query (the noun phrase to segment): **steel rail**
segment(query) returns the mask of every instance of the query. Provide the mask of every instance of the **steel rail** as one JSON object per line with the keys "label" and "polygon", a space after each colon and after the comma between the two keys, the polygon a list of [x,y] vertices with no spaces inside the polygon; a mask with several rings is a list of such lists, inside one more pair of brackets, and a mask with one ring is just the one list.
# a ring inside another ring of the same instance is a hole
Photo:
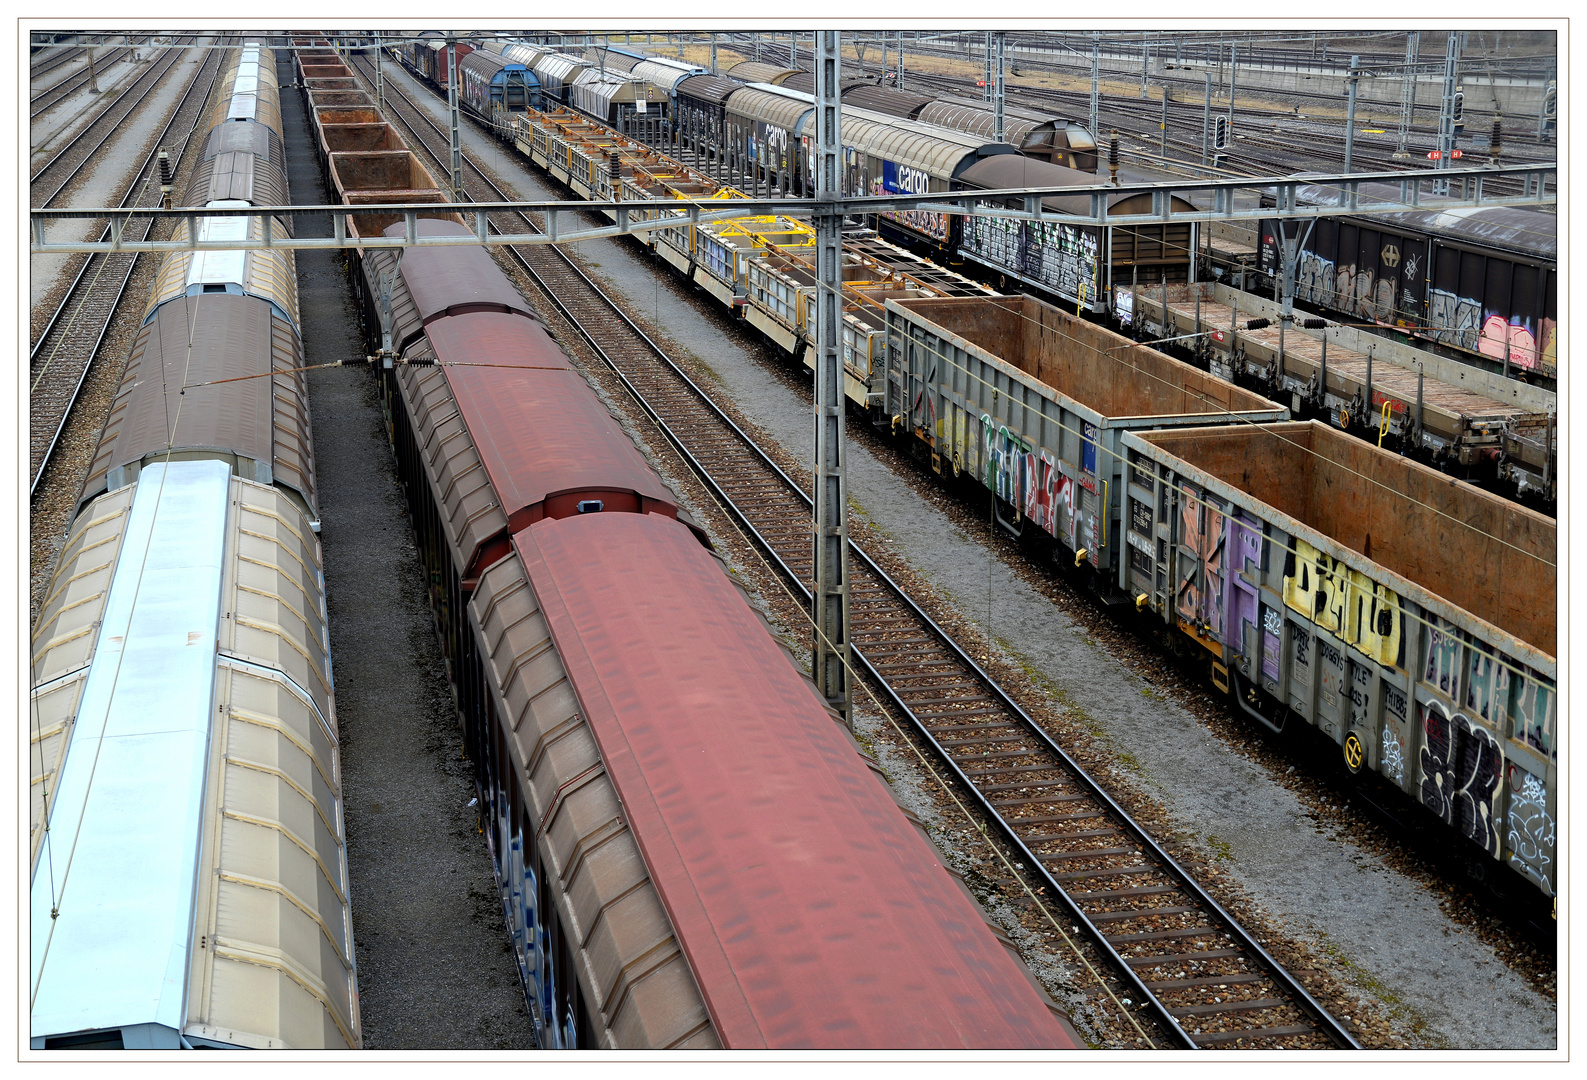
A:
{"label": "steel rail", "polygon": [[[136,256],[128,257],[123,255],[124,267],[112,298],[71,390],[54,431],[35,468],[30,484],[30,497],[37,489],[51,460],[124,294],[136,264]],[[141,190],[139,180],[150,173],[157,161],[159,150],[186,106],[194,90],[202,80],[206,69],[211,67],[211,58],[207,56],[177,104],[148,157],[136,172],[122,203],[137,196]],[[105,260],[119,256],[103,255],[86,259],[30,354],[30,369],[61,317],[77,296],[91,265],[103,266]],[[178,167],[196,126],[204,117],[202,103],[173,158],[173,170]],[[220,64],[214,64],[203,98],[206,102],[220,74]],[[78,304],[79,311],[89,302],[80,296]],[[102,235],[109,235],[108,225]],[[152,219],[147,227],[152,229]]]}
{"label": "steel rail", "polygon": [[[1216,931],[1233,937],[1268,980],[1291,997],[1291,1003],[1316,1024],[1316,1031],[1340,1047],[1360,1049],[1358,1041],[1225,910],[1136,821],[994,681],[954,639],[931,619],[855,542],[850,545],[862,568],[948,651],[955,662],[968,671],[979,692],[1016,719],[1020,728],[1059,764],[1050,768],[1074,777],[1105,813],[1093,815],[1125,826],[1129,838],[1151,853],[1155,874],[1176,880],[1172,887],[1190,897],[1223,926]],[[857,629],[855,651],[862,665],[940,759],[944,761],[1005,838],[1061,900],[1067,913],[1084,927],[1102,953],[1112,961],[1124,979],[1152,1009],[1157,1020],[1187,1048],[1199,1048],[1195,1033],[1188,1032],[1159,995],[1153,991],[1054,875],[930,729],[927,723],[877,667],[859,641],[866,631]],[[586,323],[520,252],[507,249],[620,381],[692,470],[784,576],[808,601],[809,591],[802,576],[755,525],[705,463],[689,447],[589,329]],[[687,392],[736,438],[761,467],[773,474],[807,512],[813,508],[808,495],[610,298],[560,249],[556,255],[603,308],[615,316],[683,386]],[[465,161],[491,189],[506,197],[476,163],[465,155]],[[439,126],[409,100],[414,112],[440,134]],[[409,129],[432,156],[437,153],[408,122]]]}
{"label": "steel rail", "polygon": [[[31,96],[29,100],[30,120],[35,119],[89,81],[86,66],[83,70],[71,73],[59,81]],[[95,62],[104,64],[103,70],[107,70],[133,50],[129,47],[112,51]],[[53,94],[59,95],[48,101],[43,100]]]}
{"label": "steel rail", "polygon": [[[76,176],[81,169],[117,130],[119,126],[152,90],[154,86],[178,61],[183,53],[173,50],[165,54],[169,58],[163,67],[153,64],[113,100],[76,136],[30,177],[30,202],[37,208],[46,208]],[[52,168],[103,124],[107,127],[104,133],[67,177],[44,199],[38,201],[32,189]],[[107,118],[135,91],[142,90],[124,112],[106,124]]]}

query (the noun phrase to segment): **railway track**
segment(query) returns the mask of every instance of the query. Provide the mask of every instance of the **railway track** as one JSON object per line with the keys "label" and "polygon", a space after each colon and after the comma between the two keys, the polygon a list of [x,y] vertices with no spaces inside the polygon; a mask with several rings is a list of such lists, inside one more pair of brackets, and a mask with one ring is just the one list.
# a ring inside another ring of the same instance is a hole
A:
{"label": "railway track", "polygon": [[[1167,1041],[1184,1048],[1360,1048],[1356,1040],[1033,720],[855,544],[851,561],[851,628],[856,662],[950,770],[1013,851],[1032,884],[1087,933]],[[554,246],[505,249],[612,370],[745,533],[807,600],[811,573],[811,505],[807,494],[741,431],[623,311]],[[439,164],[447,157],[445,133],[389,81],[386,101],[413,141]],[[509,199],[465,153],[465,191],[480,201]],[[497,214],[493,224],[521,229],[528,215]]]}
{"label": "railway track", "polygon": [[30,64],[30,81],[50,72],[58,68],[82,55],[84,51],[83,47],[75,47],[67,46],[62,48],[56,54],[46,57],[40,62]]}
{"label": "railway track", "polygon": [[[89,73],[86,66],[81,71],[75,72],[30,97],[30,119],[34,119],[89,82]],[[121,48],[96,58],[96,71],[103,72],[133,52],[133,48]]]}
{"label": "railway track", "polygon": [[[36,491],[131,278],[138,256],[128,252],[94,252],[82,262],[72,282],[30,354],[30,493]],[[153,182],[159,147],[167,147],[175,174],[219,74],[225,52],[210,49],[145,160],[117,206],[155,206],[160,198],[158,184]],[[127,238],[147,239],[154,225],[154,218],[140,218],[128,224]],[[108,224],[98,237],[101,242],[110,238]],[[180,142],[171,142],[177,132]]]}
{"label": "railway track", "polygon": [[[105,106],[98,116],[30,177],[30,206],[40,209],[48,208],[77,177],[84,166],[129,117],[182,56],[181,50],[169,49],[162,58],[150,64],[146,70]],[[182,41],[189,44],[196,39],[194,35],[188,35]]]}

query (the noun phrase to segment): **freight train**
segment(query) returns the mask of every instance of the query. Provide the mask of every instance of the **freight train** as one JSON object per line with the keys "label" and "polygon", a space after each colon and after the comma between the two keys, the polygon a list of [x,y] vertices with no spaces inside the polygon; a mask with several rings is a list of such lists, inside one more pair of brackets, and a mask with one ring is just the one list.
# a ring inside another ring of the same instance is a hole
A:
{"label": "freight train", "polygon": [[[483,247],[354,250],[350,271],[362,304],[400,476],[404,484],[481,802],[481,820],[537,1035],[545,1048],[1075,1047],[1075,1033],[862,753],[730,579],[703,533],[572,365],[563,349]],[[416,222],[420,235],[469,234],[423,166],[388,127],[379,154],[344,150],[349,109],[318,105],[308,93],[319,145],[355,237],[401,234],[402,218],[360,204],[435,202]]]}
{"label": "freight train", "polygon": [[[31,782],[30,1036],[33,1049],[358,1048],[361,1030],[348,886],[338,734],[318,530],[318,502],[292,254],[211,248],[170,254],[162,264],[33,636],[29,711]],[[210,123],[191,144],[201,156],[181,203],[198,209],[288,204],[275,54],[247,44],[223,62]],[[199,240],[220,241],[260,235],[257,220],[197,215]]]}
{"label": "freight train", "polygon": [[[1519,207],[1492,207],[1445,212],[1433,207],[1417,211],[1318,218],[1314,229],[1274,220],[1261,222],[1258,266],[1274,291],[1283,269],[1281,243],[1298,240],[1293,294],[1298,302],[1355,320],[1399,330],[1466,361],[1553,387],[1556,379],[1559,320],[1557,301],[1558,217],[1551,213]],[[1339,205],[1339,188],[1310,184],[1296,190],[1299,205]],[[1364,199],[1398,199],[1398,190],[1389,185],[1363,185],[1358,195]]]}
{"label": "freight train", "polygon": [[[912,446],[935,472],[991,491],[997,521],[1080,571],[1104,600],[1155,620],[1171,650],[1197,659],[1210,682],[1271,728],[1295,716],[1337,741],[1351,769],[1376,772],[1451,826],[1451,844],[1483,861],[1499,860],[1546,895],[1554,893],[1558,723],[1554,650],[1554,525],[1550,519],[1438,474],[1389,450],[1322,425],[1280,429],[1290,410],[1231,381],[1258,372],[1286,391],[1299,384],[1330,410],[1337,426],[1361,428],[1367,400],[1413,444],[1476,448],[1492,427],[1502,431],[1505,387],[1459,389],[1481,373],[1451,371],[1445,384],[1380,355],[1336,327],[1262,351],[1232,289],[1195,282],[1189,296],[1152,287],[1120,290],[1132,303],[1133,329],[1191,331],[1213,343],[1214,373],[1186,364],[1036,298],[1002,298],[874,239],[846,243],[843,355],[849,401]],[[791,354],[808,358],[815,281],[808,228],[790,219],[759,219],[752,228],[736,223],[668,228],[642,234],[659,255]],[[724,198],[738,193],[588,120],[565,113],[526,113],[509,128],[520,151],[584,199],[623,199],[632,221],[651,216],[641,205],[651,197]],[[1155,451],[1124,438],[1207,426],[1305,431],[1306,452],[1284,457],[1293,475],[1254,501],[1238,481],[1166,459],[1130,473],[1124,463]],[[1324,454],[1351,463],[1340,477],[1371,471],[1412,494],[1403,506],[1357,493],[1344,516],[1321,516],[1322,495],[1285,503],[1282,490],[1311,491],[1307,461]],[[1383,545],[1404,521],[1456,530],[1453,540],[1426,544],[1422,565]],[[1398,628],[1391,650],[1366,633],[1386,619]],[[1518,622],[1509,598],[1517,593],[1539,617]],[[1503,576],[1454,573],[1467,558]],[[1424,519],[1410,514],[1420,499],[1440,509]]]}

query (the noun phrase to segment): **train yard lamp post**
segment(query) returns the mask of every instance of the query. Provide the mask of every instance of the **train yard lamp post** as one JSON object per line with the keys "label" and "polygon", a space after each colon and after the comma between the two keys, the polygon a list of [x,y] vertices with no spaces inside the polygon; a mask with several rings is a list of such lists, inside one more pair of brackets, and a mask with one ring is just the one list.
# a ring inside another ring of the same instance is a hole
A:
{"label": "train yard lamp post", "polygon": [[841,216],[834,204],[841,195],[840,32],[819,30],[815,34],[815,205],[812,223],[816,233],[817,277],[814,399],[815,451],[813,494],[815,503],[812,613],[814,632],[812,672],[819,692],[853,730],[849,639],[848,550],[845,460],[845,398],[840,348],[842,310],[841,279]]}
{"label": "train yard lamp post", "polygon": [[383,113],[385,108],[383,82],[382,52],[380,32],[377,28],[374,32],[374,45],[376,74],[377,108]]}

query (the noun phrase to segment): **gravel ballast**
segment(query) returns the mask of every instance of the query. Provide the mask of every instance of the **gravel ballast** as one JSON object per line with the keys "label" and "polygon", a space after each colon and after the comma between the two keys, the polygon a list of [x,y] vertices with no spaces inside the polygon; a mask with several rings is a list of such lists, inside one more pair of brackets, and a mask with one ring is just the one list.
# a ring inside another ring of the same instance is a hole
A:
{"label": "gravel ballast", "polygon": [[[532,1027],[478,817],[470,763],[463,757],[461,734],[400,484],[397,479],[373,376],[365,367],[318,367],[308,372],[339,729],[352,914],[365,1047],[369,1049],[521,1049],[534,1047]],[[299,252],[297,267],[306,364],[321,365],[363,356],[358,319],[345,273],[345,252]],[[289,58],[280,63],[291,192],[296,204],[332,203],[315,157],[301,94],[285,87],[293,81]],[[330,235],[330,222],[299,220],[299,235]]]}

